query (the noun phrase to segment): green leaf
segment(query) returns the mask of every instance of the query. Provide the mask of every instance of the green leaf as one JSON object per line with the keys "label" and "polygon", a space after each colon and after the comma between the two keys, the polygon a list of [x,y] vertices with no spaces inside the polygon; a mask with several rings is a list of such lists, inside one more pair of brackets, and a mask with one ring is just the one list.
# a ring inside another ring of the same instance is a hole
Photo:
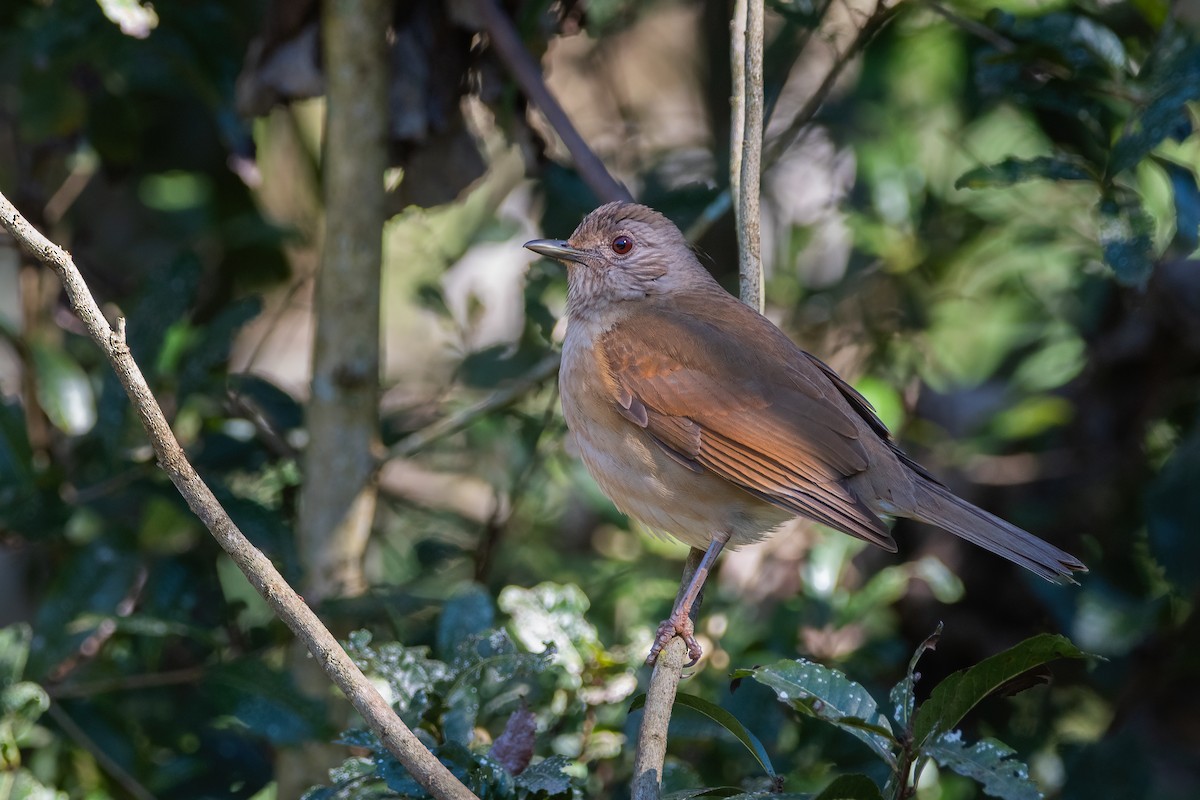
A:
{"label": "green leaf", "polygon": [[152,5],[143,5],[135,0],[96,0],[105,16],[112,22],[118,25],[122,33],[133,38],[144,39],[157,27],[159,19]]}
{"label": "green leaf", "polygon": [[1144,286],[1154,267],[1153,238],[1154,223],[1137,196],[1125,195],[1118,198],[1107,198],[1101,201],[1098,207],[1100,217],[1099,238],[1105,263],[1113,270],[1119,282],[1128,286]]}
{"label": "green leaf", "polygon": [[6,770],[0,774],[0,784],[4,787],[6,800],[66,800],[70,797],[67,793],[54,788],[43,785],[32,772],[23,768],[18,768],[11,772]]}
{"label": "green leaf", "polygon": [[570,675],[578,677],[583,669],[585,656],[589,656],[600,647],[597,631],[584,617],[591,603],[578,585],[546,582],[529,589],[516,586],[505,586],[498,598],[498,607],[511,617],[514,634],[528,651],[541,651],[547,643],[553,644],[556,652],[556,660]]}
{"label": "green leaf", "polygon": [[1200,562],[1200,537],[1195,536],[1195,521],[1200,518],[1200,492],[1196,491],[1196,478],[1200,473],[1200,428],[1177,445],[1167,461],[1147,488],[1144,507],[1150,545],[1155,558],[1162,566],[1166,576],[1181,592],[1192,593],[1200,581],[1195,565]]}
{"label": "green leaf", "polygon": [[846,677],[843,673],[803,659],[781,661],[769,666],[735,671],[734,677],[750,677],[776,691],[778,698],[799,712],[830,723],[862,741],[891,766],[895,766],[897,742],[887,718],[879,712],[876,702],[864,687]]}
{"label": "green leaf", "polygon": [[548,797],[571,796],[571,776],[563,771],[571,764],[568,759],[559,754],[545,759],[524,769],[515,779],[516,785],[534,794]]}
{"label": "green leaf", "polygon": [[377,676],[388,682],[392,691],[392,702],[407,720],[410,714],[418,716],[424,712],[429,703],[428,692],[437,684],[447,681],[451,675],[451,670],[445,663],[428,657],[428,647],[407,647],[394,642],[385,643],[377,649],[370,646],[371,637],[368,631],[358,631],[351,634],[347,643],[347,652],[369,676]]}
{"label": "green leaf", "polygon": [[1195,249],[1200,242],[1200,187],[1197,183],[1196,173],[1191,169],[1165,159],[1155,158],[1154,160],[1167,174],[1172,190],[1176,215],[1176,239],[1189,251]]}
{"label": "green leaf", "polygon": [[32,631],[29,625],[22,623],[18,623],[0,629],[0,687],[19,681],[23,674],[28,657],[32,638]]}
{"label": "green leaf", "polygon": [[50,703],[49,695],[39,684],[27,681],[21,681],[5,687],[0,693],[0,727],[6,727],[19,742],[20,738],[37,719],[48,710]]}
{"label": "green leaf", "polygon": [[1071,13],[1050,13],[1038,16],[1020,17],[997,11],[988,13],[987,19],[998,32],[1012,40],[1038,46],[1021,48],[1019,52],[1031,61],[1036,57],[1051,57],[1078,70],[1092,69],[1121,70],[1125,68],[1128,59],[1120,37],[1110,29],[1085,16]]}
{"label": "green leaf", "polygon": [[1043,179],[1063,181],[1095,181],[1098,177],[1087,162],[1080,157],[1065,155],[1041,156],[1030,159],[1011,157],[994,164],[974,168],[960,176],[955,183],[955,189],[976,189],[1008,186],[1025,181]]}
{"label": "green leaf", "polygon": [[[181,397],[200,390],[227,364],[235,336],[246,323],[258,316],[261,311],[262,301],[255,297],[246,297],[238,300],[225,307],[202,327],[196,330],[195,340],[190,342],[179,372],[179,393]],[[224,376],[219,376],[219,384],[224,388]]]}
{"label": "green leaf", "polygon": [[[776,773],[768,755],[760,740],[729,711],[705,699],[686,693],[678,692],[674,702],[674,706],[686,708],[696,711],[706,716],[727,730],[746,747],[762,767],[768,776],[772,778],[776,777]],[[646,698],[645,694],[640,694],[631,701],[630,713],[644,707]]]}
{"label": "green leaf", "polygon": [[1089,658],[1087,654],[1061,635],[1041,634],[1024,641],[967,669],[954,673],[941,682],[932,692],[929,698],[917,710],[913,718],[914,745],[919,748],[933,736],[953,729],[972,708],[1002,685],[1033,668],[1059,658]]}
{"label": "green leaf", "polygon": [[469,584],[453,596],[446,604],[438,621],[436,637],[436,651],[439,657],[448,662],[456,658],[461,652],[465,645],[470,643],[472,637],[493,627],[495,622],[495,610],[490,596],[484,588],[477,584]]}
{"label": "green leaf", "polygon": [[832,781],[814,800],[882,800],[882,795],[876,783],[864,774],[849,774],[840,776]]}
{"label": "green leaf", "polygon": [[244,660],[214,667],[208,674],[204,685],[205,693],[216,713],[230,716],[249,729],[278,745],[293,745],[326,734],[326,716],[323,704],[298,691],[289,674],[269,668],[260,661]]}
{"label": "green leaf", "polygon": [[1152,73],[1148,78],[1154,96],[1139,113],[1130,119],[1123,134],[1114,144],[1109,157],[1107,176],[1112,177],[1136,165],[1165,139],[1171,138],[1181,140],[1189,135],[1193,128],[1186,103],[1200,99],[1200,44],[1180,50],[1163,61],[1152,65]]}
{"label": "green leaf", "polygon": [[495,631],[472,637],[473,644],[464,649],[470,653],[470,662],[456,677],[453,684],[443,695],[448,708],[444,717],[444,733],[447,740],[466,745],[470,743],[483,696],[495,693],[496,689],[521,680],[526,680],[544,671],[553,657],[553,649],[539,654],[518,652],[505,631]]}
{"label": "green leaf", "polygon": [[[746,796],[742,790],[734,787],[706,787],[681,790],[663,795],[659,800],[691,800],[695,798],[706,798],[711,797],[730,798],[738,796]],[[784,797],[781,795],[771,795],[775,798]]]}
{"label": "green leaf", "polygon": [[969,747],[962,741],[961,732],[955,731],[942,734],[924,747],[923,752],[933,758],[939,765],[978,782],[988,795],[1005,800],[1042,800],[1042,794],[1036,785],[1030,780],[1028,766],[1014,757],[1015,751],[1003,743],[993,739],[985,739]]}
{"label": "green leaf", "polygon": [[905,677],[893,687],[889,694],[889,700],[893,707],[893,718],[903,729],[907,729],[912,716],[915,704],[915,685],[919,677],[916,668],[918,662],[927,650],[935,650],[943,629],[943,624],[939,622],[934,632],[921,643],[916,648],[910,660]]}
{"label": "green leaf", "polygon": [[80,435],[92,429],[97,417],[95,399],[89,379],[83,368],[60,347],[31,340],[29,347],[37,383],[37,398],[48,419],[56,428],[69,435]]}

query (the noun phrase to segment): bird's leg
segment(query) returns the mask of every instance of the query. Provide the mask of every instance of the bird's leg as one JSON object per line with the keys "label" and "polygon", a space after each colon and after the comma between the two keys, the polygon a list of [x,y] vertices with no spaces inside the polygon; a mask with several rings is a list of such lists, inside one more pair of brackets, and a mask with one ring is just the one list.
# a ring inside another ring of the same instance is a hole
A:
{"label": "bird's leg", "polygon": [[646,660],[646,665],[653,665],[661,651],[672,638],[677,635],[683,638],[687,647],[690,660],[684,667],[694,666],[699,660],[702,654],[702,649],[695,637],[692,616],[693,607],[698,603],[708,576],[714,563],[729,539],[729,533],[715,534],[682,595],[678,597],[671,615],[659,625],[655,641]]}

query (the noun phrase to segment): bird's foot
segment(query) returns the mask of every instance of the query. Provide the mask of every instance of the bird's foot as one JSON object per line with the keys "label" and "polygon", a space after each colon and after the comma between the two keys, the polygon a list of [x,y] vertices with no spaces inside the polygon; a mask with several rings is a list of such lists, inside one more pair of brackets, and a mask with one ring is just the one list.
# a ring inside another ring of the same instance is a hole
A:
{"label": "bird's foot", "polygon": [[670,617],[662,622],[658,629],[654,643],[646,660],[646,665],[653,666],[663,648],[676,636],[682,637],[686,645],[690,659],[683,667],[688,668],[694,666],[701,658],[703,651],[694,634],[694,626],[690,615],[684,611],[676,610]]}

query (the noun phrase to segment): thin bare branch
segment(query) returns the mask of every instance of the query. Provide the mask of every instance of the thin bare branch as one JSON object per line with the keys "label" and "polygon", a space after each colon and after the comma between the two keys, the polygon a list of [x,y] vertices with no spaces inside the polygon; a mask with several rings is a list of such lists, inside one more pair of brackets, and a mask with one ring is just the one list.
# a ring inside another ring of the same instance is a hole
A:
{"label": "thin bare branch", "polygon": [[[684,640],[676,635],[659,654],[654,666],[646,696],[635,756],[634,775],[631,787],[631,800],[659,800],[665,759],[668,730],[677,689],[688,654]],[[676,603],[681,600],[704,555],[703,549],[691,548],[686,560]],[[702,601],[702,594],[690,610],[694,623]]]}
{"label": "thin bare branch", "polygon": [[546,356],[525,375],[500,388],[481,400],[456,412],[440,418],[421,429],[410,434],[389,448],[387,459],[408,457],[423,449],[435,441],[460,431],[481,417],[510,405],[546,380],[557,373],[561,357],[560,353],[556,352]]}
{"label": "thin bare branch", "polygon": [[886,0],[877,0],[874,8],[857,32],[848,47],[838,55],[819,85],[791,121],[787,129],[773,139],[766,152],[765,161],[767,165],[774,164],[785,151],[801,137],[827,99],[834,85],[846,66],[854,60],[863,49],[894,17],[903,0],[889,6]]}
{"label": "thin bare branch", "polygon": [[[746,127],[745,90],[747,16],[749,0],[735,0],[731,23],[730,50],[732,94],[730,98],[731,119],[730,136],[729,193],[730,203],[735,211],[735,219],[740,215],[742,168]],[[742,237],[739,229],[738,234],[739,247]],[[739,248],[739,271],[741,253]]]}
{"label": "thin bare branch", "polygon": [[74,741],[83,749],[90,753],[102,770],[107,774],[131,796],[137,800],[155,800],[155,796],[122,767],[118,761],[110,755],[91,738],[58,703],[52,702],[48,709],[49,715],[68,737]]}
{"label": "thin bare branch", "polygon": [[476,0],[476,6],[492,45],[519,87],[542,113],[570,153],[581,176],[598,198],[605,202],[632,200],[629,191],[613,178],[604,165],[575,129],[567,115],[544,83],[540,67],[522,43],[512,21],[494,0]]}
{"label": "thin bare branch", "polygon": [[739,251],[739,282],[740,296],[743,302],[761,312],[764,307],[764,278],[761,253],[760,211],[762,160],[764,89],[763,62],[763,0],[739,0],[739,6],[745,5],[745,23],[738,25],[743,41],[741,48],[744,64],[741,73],[742,83],[734,82],[735,97],[741,96],[736,105],[742,111],[742,118],[734,120],[733,129],[741,128],[736,175],[731,175],[731,187],[738,187],[734,195]]}
{"label": "thin bare branch", "polygon": [[108,323],[69,254],[42,235],[0,193],[0,224],[30,253],[55,270],[64,286],[71,308],[106,355],[148,435],[160,465],[193,511],[274,611],[302,641],[324,671],[342,691],[387,748],[422,786],[440,800],[471,800],[476,797],[427,750],[391,708],[313,612],[281,576],[269,559],[249,542],[189,462],[126,343],[124,318],[118,318],[115,331]]}

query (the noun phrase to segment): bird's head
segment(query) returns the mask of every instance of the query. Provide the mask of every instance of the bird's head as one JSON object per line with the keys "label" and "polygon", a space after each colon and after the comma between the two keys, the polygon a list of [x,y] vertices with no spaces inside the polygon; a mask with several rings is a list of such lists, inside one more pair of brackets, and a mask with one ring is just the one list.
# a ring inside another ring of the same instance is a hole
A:
{"label": "bird's head", "polygon": [[615,202],[600,207],[587,215],[568,240],[534,240],[523,245],[528,249],[566,264],[568,269],[568,313],[575,318],[597,314],[616,304],[637,301],[687,290],[694,286],[711,284],[713,279],[699,263],[677,226],[657,211],[639,204]]}

